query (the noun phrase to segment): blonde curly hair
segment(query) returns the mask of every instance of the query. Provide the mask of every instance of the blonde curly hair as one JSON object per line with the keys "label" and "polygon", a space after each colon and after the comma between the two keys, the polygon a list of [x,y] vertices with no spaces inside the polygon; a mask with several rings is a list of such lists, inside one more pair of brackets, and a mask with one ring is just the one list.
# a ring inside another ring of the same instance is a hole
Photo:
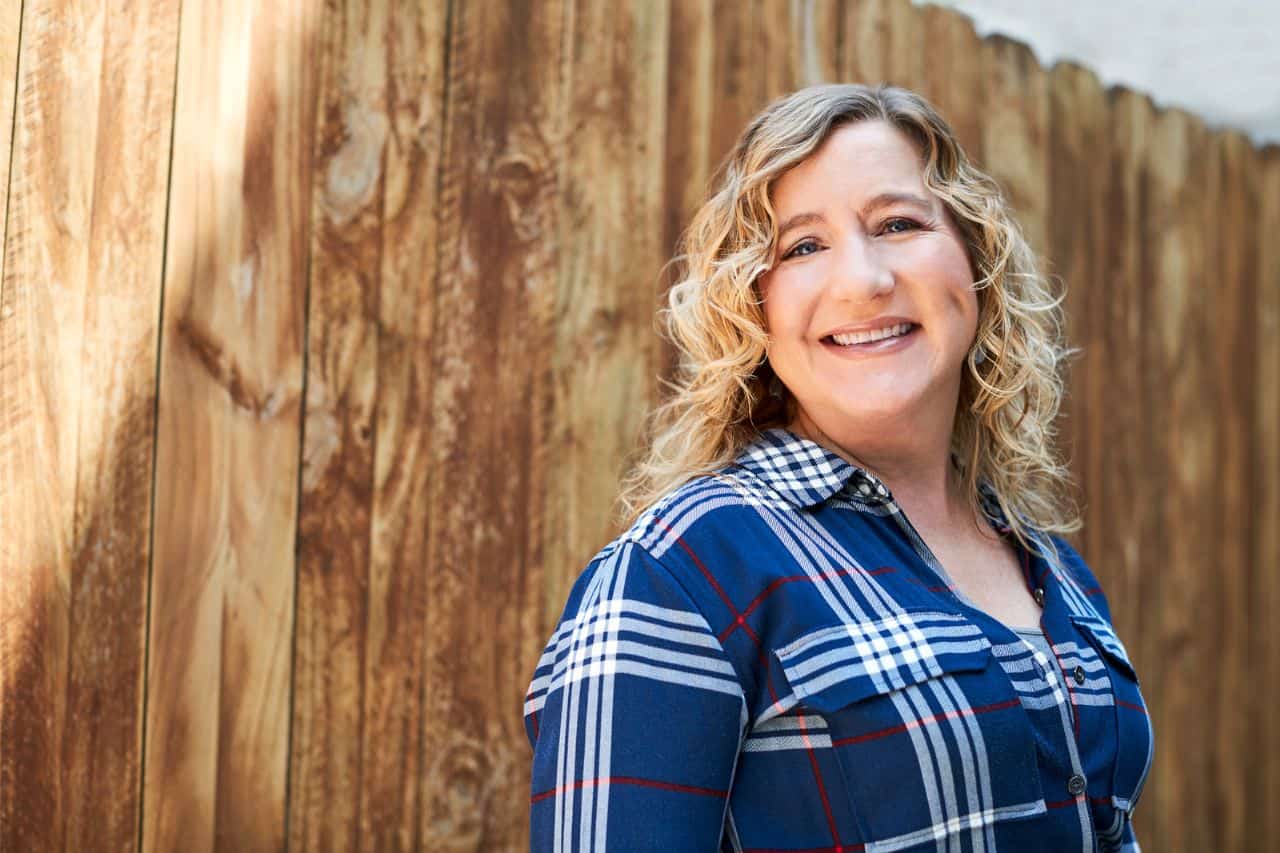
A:
{"label": "blonde curly hair", "polygon": [[692,478],[720,470],[764,429],[789,424],[795,408],[790,393],[779,399],[767,393],[774,376],[767,359],[768,341],[757,282],[775,252],[777,226],[769,192],[775,180],[813,153],[837,127],[864,120],[882,120],[906,134],[922,154],[924,183],[944,203],[963,236],[976,281],[980,315],[976,340],[966,359],[952,441],[971,508],[981,513],[980,483],[988,483],[1015,536],[1027,547],[1036,533],[1070,533],[1081,527],[1067,467],[1056,457],[1054,423],[1065,390],[1060,371],[1074,350],[1064,346],[1061,306],[995,182],[971,164],[950,127],[927,101],[910,90],[886,85],[831,84],[804,88],[772,103],[750,122],[718,171],[713,191],[694,217],[673,260],[680,273],[659,316],[680,358],[665,400],[650,413],[645,426],[643,455],[624,478],[618,504],[620,518],[628,523],[660,497]]}

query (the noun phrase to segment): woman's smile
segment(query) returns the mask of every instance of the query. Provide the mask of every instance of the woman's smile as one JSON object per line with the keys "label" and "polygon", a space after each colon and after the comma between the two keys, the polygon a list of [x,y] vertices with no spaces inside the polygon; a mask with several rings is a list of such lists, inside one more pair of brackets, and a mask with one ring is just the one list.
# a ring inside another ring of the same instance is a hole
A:
{"label": "woman's smile", "polygon": [[822,338],[821,343],[824,349],[841,358],[851,358],[856,359],[898,352],[911,346],[919,337],[920,326],[916,324],[905,323],[873,332],[829,335]]}

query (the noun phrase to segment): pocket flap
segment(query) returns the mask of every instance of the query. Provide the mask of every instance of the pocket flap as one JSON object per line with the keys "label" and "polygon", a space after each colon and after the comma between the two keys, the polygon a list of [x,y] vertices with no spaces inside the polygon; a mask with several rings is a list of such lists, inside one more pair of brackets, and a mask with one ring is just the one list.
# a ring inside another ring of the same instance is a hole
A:
{"label": "pocket flap", "polygon": [[1079,615],[1070,615],[1070,620],[1098,651],[1114,663],[1119,669],[1136,682],[1137,675],[1126,649],[1119,639],[1112,626],[1105,620],[1095,616]]}
{"label": "pocket flap", "polygon": [[990,643],[978,626],[960,614],[934,611],[900,613],[885,619],[826,627],[809,633],[776,652],[794,696],[816,711],[829,713],[856,702],[952,672],[983,670],[991,658]]}

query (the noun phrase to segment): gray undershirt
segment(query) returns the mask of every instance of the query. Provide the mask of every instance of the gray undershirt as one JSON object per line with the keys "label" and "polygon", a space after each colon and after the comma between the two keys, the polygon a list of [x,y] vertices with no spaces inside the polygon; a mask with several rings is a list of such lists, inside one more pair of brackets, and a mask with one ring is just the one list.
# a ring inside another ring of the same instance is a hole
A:
{"label": "gray undershirt", "polygon": [[1038,628],[1012,628],[1017,634],[1033,644],[1051,660],[1054,660],[1054,653],[1042,629]]}

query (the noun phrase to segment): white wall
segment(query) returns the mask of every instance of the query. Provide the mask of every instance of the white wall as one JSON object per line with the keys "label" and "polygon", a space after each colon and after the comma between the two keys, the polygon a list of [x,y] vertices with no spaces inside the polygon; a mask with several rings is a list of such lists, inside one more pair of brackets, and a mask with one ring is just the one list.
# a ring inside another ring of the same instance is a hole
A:
{"label": "white wall", "polygon": [[971,18],[980,35],[997,32],[1028,44],[1046,68],[1061,60],[1071,60],[1094,70],[1106,86],[1118,83],[1150,94],[1159,106],[1181,106],[1203,117],[1211,126],[1237,128],[1249,134],[1257,144],[1280,141],[1280,0],[1056,0],[913,0],[918,6],[929,2],[957,10]]}

